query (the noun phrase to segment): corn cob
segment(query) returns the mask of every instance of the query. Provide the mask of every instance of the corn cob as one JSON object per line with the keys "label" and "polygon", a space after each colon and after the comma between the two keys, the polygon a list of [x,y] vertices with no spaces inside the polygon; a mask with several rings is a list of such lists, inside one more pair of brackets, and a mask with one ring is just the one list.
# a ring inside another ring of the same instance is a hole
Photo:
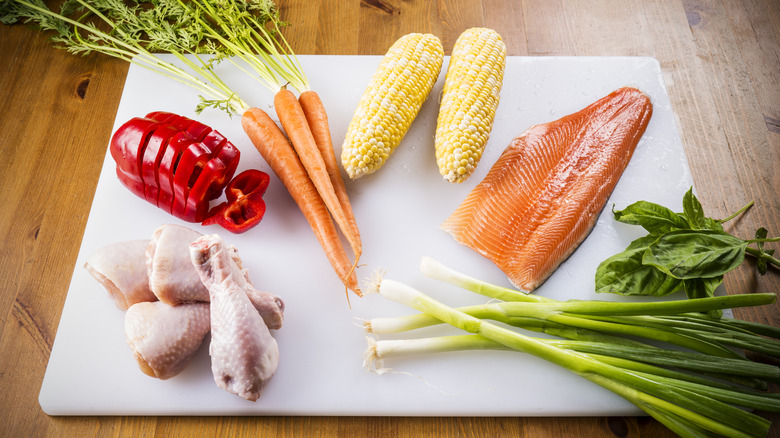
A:
{"label": "corn cob", "polygon": [[381,62],[363,95],[348,128],[341,155],[342,164],[351,179],[355,179],[373,172],[380,168],[399,144],[409,128],[436,81],[443,62],[443,47],[436,35],[413,33],[402,37],[393,44]]}
{"label": "corn cob", "polygon": [[441,175],[448,181],[458,183],[465,181],[475,169],[481,157],[491,132],[503,79],[506,56],[506,47],[501,38],[494,30],[482,28],[471,28],[461,34],[454,45],[446,75],[437,123],[435,138],[435,151],[437,162]]}

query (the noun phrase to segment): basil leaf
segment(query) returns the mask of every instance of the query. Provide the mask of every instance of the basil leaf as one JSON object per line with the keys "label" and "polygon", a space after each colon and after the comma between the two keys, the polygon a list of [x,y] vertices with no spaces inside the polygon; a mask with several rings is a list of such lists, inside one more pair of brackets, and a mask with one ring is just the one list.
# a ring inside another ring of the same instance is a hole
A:
{"label": "basil leaf", "polygon": [[706,228],[705,221],[705,217],[702,206],[694,194],[693,195],[692,186],[685,194],[683,198],[683,208],[684,214],[691,228],[697,230]]}
{"label": "basil leaf", "polygon": [[723,276],[717,276],[719,277],[707,278],[699,278],[682,280],[682,284],[685,292],[689,299],[710,297],[714,296],[714,293],[717,288],[723,281]]}
{"label": "basil leaf", "polygon": [[[704,217],[703,222],[700,229],[716,231],[724,232],[724,229],[720,222],[714,219],[708,217]],[[684,213],[677,213],[681,220],[685,222],[687,226],[678,229],[695,229],[689,223],[687,217]],[[673,229],[668,231],[674,231]]]}
{"label": "basil leaf", "polygon": [[644,250],[648,248],[658,237],[653,235],[648,235],[638,238],[630,243],[626,249],[627,250],[641,249]]}
{"label": "basil leaf", "polygon": [[765,275],[768,269],[768,261],[775,251],[774,249],[762,251],[757,261],[757,267],[760,275]]}
{"label": "basil leaf", "polygon": [[[684,290],[689,299],[712,297],[716,289],[723,282],[723,276],[717,276],[719,277],[707,278],[700,278],[684,280],[682,281]],[[722,310],[715,310],[706,313],[713,317],[718,318],[722,317]]]}
{"label": "basil leaf", "polygon": [[657,236],[667,232],[679,229],[688,229],[689,225],[686,219],[669,209],[657,204],[645,201],[638,201],[621,210],[613,210],[613,215],[616,221],[634,225],[640,225],[650,233]]}
{"label": "basil leaf", "polygon": [[614,293],[622,295],[664,296],[676,291],[681,287],[681,280],[676,279],[664,273],[652,266],[642,264],[642,257],[648,246],[654,242],[657,237],[648,235],[638,239],[631,243],[625,251],[614,255],[602,262],[596,270],[595,285],[597,293]]}
{"label": "basil leaf", "polygon": [[705,216],[704,220],[703,229],[722,232],[724,231],[722,224],[718,221],[714,219]]}
{"label": "basil leaf", "polygon": [[[768,232],[765,228],[761,227],[756,230],[755,235],[755,239],[763,239],[767,238],[768,234]],[[765,242],[757,242],[757,245],[760,250],[764,249],[763,248],[763,243]]]}
{"label": "basil leaf", "polygon": [[711,230],[681,230],[669,232],[661,236],[644,252],[642,260],[644,264],[655,266],[661,271],[678,279],[707,278],[716,277],[722,275],[738,266],[743,261],[748,242],[725,233]]}
{"label": "basil leaf", "polygon": [[[768,257],[771,257],[774,253],[774,249],[765,250],[763,246],[764,246],[764,242],[758,241],[756,244],[760,253],[757,260],[757,268],[760,275],[765,275],[768,269]],[[768,236],[768,231],[762,227],[757,229],[755,233],[755,239],[764,239]]]}

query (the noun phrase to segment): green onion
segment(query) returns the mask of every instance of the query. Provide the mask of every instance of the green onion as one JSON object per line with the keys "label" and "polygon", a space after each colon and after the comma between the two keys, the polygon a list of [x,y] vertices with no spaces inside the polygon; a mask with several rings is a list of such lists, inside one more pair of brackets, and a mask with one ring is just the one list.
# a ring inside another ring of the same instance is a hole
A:
{"label": "green onion", "polygon": [[[373,287],[379,295],[418,310],[421,314],[365,321],[365,329],[374,335],[422,329],[428,326],[445,323],[470,334],[399,340],[383,340],[370,337],[364,364],[370,368],[388,357],[449,351],[498,349],[529,353],[569,370],[625,398],[681,436],[705,436],[711,433],[729,436],[766,436],[770,422],[744,409],[780,412],[780,396],[753,389],[764,389],[767,382],[780,382],[780,367],[749,360],[728,347],[737,346],[779,358],[778,339],[764,338],[767,333],[776,334],[776,330],[757,324],[740,324],[735,320],[714,318],[698,313],[735,307],[768,304],[775,300],[775,294],[736,295],[679,301],[632,303],[593,301],[556,301],[496,286],[459,273],[430,259],[423,259],[423,274],[449,282],[493,299],[510,300],[454,309],[407,285],[388,279],[378,279]],[[513,327],[555,335],[560,339],[531,337]]]}

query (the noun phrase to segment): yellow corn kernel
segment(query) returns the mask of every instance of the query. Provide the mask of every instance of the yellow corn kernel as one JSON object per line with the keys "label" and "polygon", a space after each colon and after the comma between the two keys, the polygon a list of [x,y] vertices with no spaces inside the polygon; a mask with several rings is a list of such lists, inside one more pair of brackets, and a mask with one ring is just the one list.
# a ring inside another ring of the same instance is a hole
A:
{"label": "yellow corn kernel", "polygon": [[499,100],[506,59],[506,47],[498,33],[491,29],[481,28],[472,28],[462,32],[454,46],[445,78],[435,136],[435,151],[437,163],[441,174],[447,181],[458,183],[465,181],[475,169],[481,157],[490,134]]}
{"label": "yellow corn kernel", "polygon": [[399,144],[409,128],[436,81],[443,62],[443,46],[436,36],[429,34],[412,33],[402,37],[392,45],[383,59],[360,100],[354,115],[348,127],[341,154],[342,164],[351,179],[355,179],[373,172],[380,168]]}

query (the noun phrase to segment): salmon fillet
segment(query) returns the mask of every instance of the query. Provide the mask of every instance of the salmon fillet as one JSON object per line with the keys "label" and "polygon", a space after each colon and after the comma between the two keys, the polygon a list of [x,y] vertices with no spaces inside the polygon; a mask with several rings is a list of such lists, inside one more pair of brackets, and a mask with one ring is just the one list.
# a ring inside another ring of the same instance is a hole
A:
{"label": "salmon fillet", "polygon": [[541,285],[552,273],[581,243],[595,224],[599,214],[628,163],[652,115],[652,105],[648,96],[638,89],[627,87],[615,91],[580,111],[555,121],[533,126],[511,142],[483,180],[472,191],[441,227],[460,243],[473,249],[495,263],[518,289],[529,292]]}

